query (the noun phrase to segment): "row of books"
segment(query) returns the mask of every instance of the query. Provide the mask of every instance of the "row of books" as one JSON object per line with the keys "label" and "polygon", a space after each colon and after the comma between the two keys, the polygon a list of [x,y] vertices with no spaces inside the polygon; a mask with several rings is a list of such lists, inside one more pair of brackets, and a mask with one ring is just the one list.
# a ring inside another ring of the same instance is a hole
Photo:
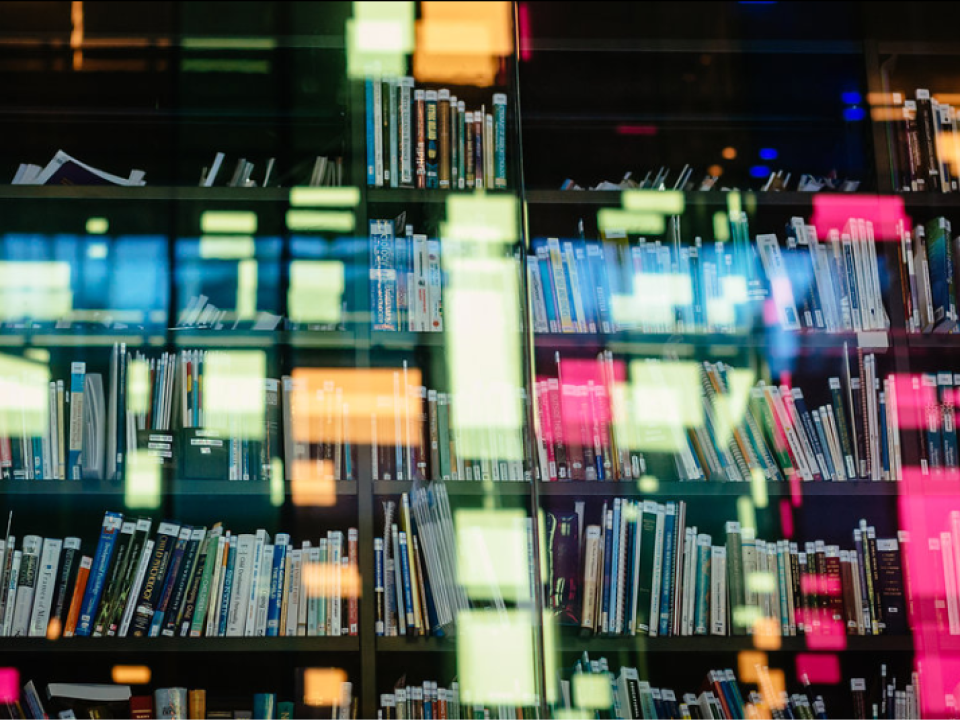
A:
{"label": "row of books", "polygon": [[469,710],[469,718],[484,717],[484,711],[482,707],[461,706],[459,683],[454,681],[447,687],[439,686],[437,681],[426,680],[418,684],[411,684],[404,675],[395,684],[392,692],[380,694],[378,714],[378,719],[461,719],[463,713]]}
{"label": "row of books", "polygon": [[892,126],[894,181],[897,190],[908,192],[956,192],[958,188],[958,178],[952,165],[960,155],[960,137],[957,130],[956,109],[948,104],[938,102],[928,89],[916,89],[914,99],[906,99],[906,93],[892,93]]}
{"label": "row of books", "polygon": [[[624,190],[635,189],[657,191],[707,192],[712,190],[735,191],[741,189],[718,184],[721,175],[714,175],[715,169],[710,167],[698,184],[693,181],[694,169],[686,163],[675,178],[671,178],[672,167],[662,166],[655,172],[651,169],[639,181],[634,179],[632,171],[627,171],[622,180],[617,183],[602,181],[595,186],[590,186],[588,190]],[[829,192],[855,192],[859,187],[861,181],[849,179],[841,181],[833,171],[825,176],[816,176],[809,174],[802,174],[798,180],[796,190],[800,192],[816,192],[825,189]],[[789,189],[792,174],[781,169],[770,172],[765,183],[758,190],[762,192],[781,192]],[[561,185],[560,190],[585,190],[572,179],[566,179]]]}
{"label": "row of books", "polygon": [[[662,399],[647,415],[621,397],[623,368],[615,364],[609,351],[600,354],[596,362],[567,361],[556,354],[557,376],[538,376],[535,385],[535,404],[540,432],[536,443],[544,481],[623,481],[641,477],[665,456],[670,466],[662,471],[688,481],[750,481],[756,473],[768,481],[798,479],[806,481],[897,480],[902,477],[899,415],[895,402],[897,387],[895,376],[879,377],[875,355],[858,352],[859,377],[852,375],[848,356],[843,376],[828,378],[829,402],[819,407],[808,404],[801,388],[756,382],[738,418],[729,411],[736,400],[731,390],[733,367],[721,362],[703,362],[694,377],[677,378],[674,364],[650,358],[633,374],[639,392]],[[945,385],[940,397],[944,424],[951,432],[939,433],[935,422],[927,437],[950,448],[954,465],[956,456],[952,384]],[[686,407],[690,421],[663,417],[663,402]],[[932,454],[931,465],[944,466],[940,455]]]}
{"label": "row of books", "polygon": [[370,301],[372,330],[382,331],[443,332],[442,276],[441,271],[441,244],[439,240],[430,240],[426,234],[415,233],[412,225],[406,223],[402,215],[396,219],[370,219],[369,224],[370,254]]}
{"label": "row of books", "polygon": [[898,223],[901,256],[900,261],[901,284],[907,329],[910,333],[954,333],[958,326],[956,274],[960,268],[958,254],[960,237],[952,238],[951,222],[946,217],[938,217],[908,230],[902,221]]}
{"label": "row of books", "polygon": [[[205,689],[189,689],[185,687],[156,688],[152,694],[133,693],[130,686],[120,684],[48,683],[45,688],[45,701],[40,695],[32,679],[23,686],[22,699],[7,703],[8,718],[21,719],[34,719],[61,718],[190,719],[295,719],[295,704],[290,701],[277,701],[277,693],[256,693],[228,699],[209,696]],[[332,700],[333,718],[355,718],[356,699],[353,695],[352,682],[343,681],[338,698]]]}
{"label": "row of books", "polygon": [[891,323],[884,307],[873,222],[853,217],[841,230],[830,229],[824,242],[819,239],[817,228],[794,216],[787,225],[784,248],[776,234],[759,234],[752,245],[745,213],[731,215],[731,240],[705,244],[699,236],[691,246],[680,243],[678,218],[671,221],[668,238],[630,241],[625,232],[606,229],[603,242],[586,241],[581,240],[537,239],[527,260],[535,333],[608,333],[631,329],[647,333],[703,333],[744,331],[752,328],[755,311],[751,302],[771,298],[782,330],[812,329],[827,332],[886,330]]}
{"label": "row of books", "polygon": [[253,533],[233,534],[217,522],[211,529],[166,521],[159,524],[152,538],[153,522],[148,518],[125,518],[120,513],[106,512],[94,555],[83,555],[83,540],[74,536],[63,539],[26,535],[17,549],[16,538],[8,533],[0,543],[3,565],[0,580],[0,636],[62,637],[83,636],[155,637],[276,636],[325,636],[358,635],[358,530],[329,531],[317,542],[305,541],[295,549],[288,534],[278,533],[273,540],[263,528]]}
{"label": "row of books", "polygon": [[687,523],[686,503],[614,499],[603,504],[599,525],[588,525],[579,539],[583,513],[552,514],[547,527],[554,530],[550,545],[549,602],[561,623],[579,625],[583,633],[607,636],[733,636],[753,632],[773,636],[821,635],[886,635],[907,633],[902,547],[905,536],[878,540],[875,529],[863,520],[853,533],[854,550],[845,550],[821,540],[802,543],[787,540],[765,541],[735,520],[726,522],[724,541],[716,545],[712,536]]}
{"label": "row of books", "polygon": [[392,500],[383,501],[383,535],[374,539],[375,569],[376,636],[405,636],[443,635],[451,633],[459,611],[470,607],[464,589],[460,584],[456,573],[453,519],[446,491],[442,483],[431,483],[424,487],[416,482],[410,494],[402,494],[399,506]]}
{"label": "row of books", "polygon": [[485,104],[472,111],[448,89],[416,88],[413,77],[387,78],[372,76],[365,79],[366,180],[369,187],[405,187],[423,189],[507,188],[506,127],[507,94],[493,93],[491,113]]}

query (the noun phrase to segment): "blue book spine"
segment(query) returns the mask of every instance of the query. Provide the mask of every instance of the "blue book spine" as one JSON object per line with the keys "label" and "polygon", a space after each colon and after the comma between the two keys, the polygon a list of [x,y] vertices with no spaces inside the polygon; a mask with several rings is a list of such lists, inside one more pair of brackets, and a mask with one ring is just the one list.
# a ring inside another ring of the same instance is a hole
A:
{"label": "blue book spine", "polygon": [[598,243],[587,243],[587,256],[591,278],[594,289],[595,302],[597,311],[598,331],[602,333],[611,333],[613,329],[612,308],[612,300],[609,281],[603,256],[603,247]]}
{"label": "blue book spine", "polygon": [[573,252],[566,253],[570,243],[565,243],[561,245],[562,250],[561,254],[563,269],[563,273],[565,285],[564,291],[568,300],[571,318],[574,328],[574,332],[578,332],[580,325],[585,320],[579,317],[577,312],[572,279],[572,272],[571,263],[573,260]]}
{"label": "blue book spine", "polygon": [[596,333],[598,328],[597,296],[592,274],[592,269],[588,260],[585,247],[577,247],[574,253],[578,274],[579,284],[587,330],[592,333]]}
{"label": "blue book spine", "polygon": [[84,362],[73,362],[71,366],[69,444],[68,465],[67,470],[70,478],[74,480],[81,480],[82,427],[83,415],[82,408],[86,369]]}
{"label": "blue book spine", "polygon": [[81,610],[75,633],[78,636],[89,636],[92,631],[93,624],[98,608],[118,535],[122,526],[123,515],[115,512],[107,512],[104,517],[101,533],[82,603]]}
{"label": "blue book spine", "polygon": [[42,460],[43,456],[42,444],[43,442],[41,437],[37,436],[32,438],[33,464],[33,478],[39,480],[44,478],[43,471],[43,464]]}
{"label": "blue book spine", "polygon": [[[664,522],[664,538],[661,589],[660,614],[658,633],[661,637],[669,635],[671,630],[671,602],[673,591],[674,575],[673,571],[674,567],[675,527],[676,521],[675,504],[668,502]],[[672,513],[671,506],[675,507]]]}
{"label": "blue book spine", "polygon": [[941,429],[942,427],[943,459],[945,468],[958,468],[958,447],[955,423],[953,393],[953,374],[948,372],[938,373],[938,401],[940,406],[942,418]]}
{"label": "blue book spine", "polygon": [[376,186],[375,136],[374,125],[374,78],[366,77],[365,82],[366,154],[367,176],[367,186]]}
{"label": "blue book spine", "polygon": [[[821,444],[812,419],[805,404],[806,403],[801,393],[793,394],[794,402],[797,412],[804,430],[813,448],[816,457],[815,460],[818,468],[826,463],[825,455],[825,451]],[[816,468],[811,469],[816,480],[822,480],[822,473],[818,473]],[[827,468],[820,468],[823,473],[827,472]]]}
{"label": "blue book spine", "polygon": [[276,711],[276,695],[272,693],[255,693],[253,701],[253,718],[258,719],[274,719],[278,718]]}
{"label": "blue book spine", "polygon": [[612,527],[613,523],[613,510],[607,510],[605,515],[604,552],[603,587],[603,593],[601,609],[601,623],[600,628],[605,633],[609,627],[610,592],[611,590],[611,562],[613,543],[613,531]]}
{"label": "blue book spine", "polygon": [[190,526],[181,526],[178,538],[167,571],[160,597],[152,617],[149,632],[149,637],[159,637],[161,633],[171,597],[178,578],[192,530]]}
{"label": "blue book spine", "polygon": [[[855,263],[853,252],[850,242],[844,242],[842,247],[847,281],[847,285],[850,297],[851,315],[855,318],[860,318],[860,308],[858,290],[856,278]],[[857,321],[853,322],[856,329],[861,324]]]}
{"label": "blue book spine", "polygon": [[125,344],[120,344],[118,351],[118,383],[116,416],[117,414],[116,437],[116,472],[115,479],[125,479],[126,431],[126,377],[127,361]]}
{"label": "blue book spine", "polygon": [[[882,391],[879,395],[879,416],[881,452],[881,463],[883,471],[889,479],[890,467],[890,461],[888,443],[887,420],[886,394]],[[956,448],[953,453],[956,454]],[[956,443],[955,437],[953,442]]]}
{"label": "blue book spine", "polygon": [[559,326],[557,315],[554,284],[548,249],[542,245],[536,249],[536,255],[540,268],[541,281],[543,285],[548,328],[552,334],[558,332]]}
{"label": "blue book spine", "polygon": [[616,623],[617,603],[620,581],[618,572],[620,556],[622,552],[620,545],[620,534],[622,503],[622,499],[616,497],[613,504],[612,547],[610,593],[610,604],[609,613],[607,617],[608,621],[604,629],[609,634],[617,633]]}
{"label": "blue book spine", "polygon": [[396,294],[397,280],[395,261],[394,229],[392,220],[369,220],[371,256],[371,316],[373,320],[373,331],[398,331]]}
{"label": "blue book spine", "polygon": [[399,534],[399,542],[401,569],[403,584],[406,621],[406,626],[409,633],[415,629],[415,616],[413,606],[412,587],[408,554],[408,544],[406,532],[401,531]]}
{"label": "blue book spine", "polygon": [[278,636],[283,601],[283,591],[285,580],[285,566],[289,537],[285,534],[278,534],[274,545],[273,568],[272,566],[266,631],[265,636]]}
{"label": "blue book spine", "polygon": [[381,539],[377,538],[374,545],[375,549],[375,593],[377,597],[378,609],[378,614],[375,626],[375,636],[385,636],[385,626],[389,607],[385,590],[384,577],[384,562],[383,545]]}
{"label": "blue book spine", "polygon": [[941,415],[937,399],[937,380],[934,374],[922,374],[921,382],[924,388],[924,395],[927,399],[925,411],[927,450],[927,456],[930,469],[934,470],[943,469],[943,451],[942,440],[940,431]]}
{"label": "blue book spine", "polygon": [[412,226],[407,225],[404,234],[400,234],[398,229],[395,245],[396,249],[397,316],[399,331],[409,330],[409,310],[408,279],[410,271],[410,250],[412,246]]}
{"label": "blue book spine", "polygon": [[225,636],[227,626],[231,596],[233,588],[233,581],[237,549],[237,541],[236,537],[231,537],[229,542],[227,566],[224,572],[224,576],[223,591],[221,600],[220,617],[217,631],[217,635],[221,637]]}
{"label": "blue book spine", "polygon": [[498,93],[493,96],[494,145],[494,187],[498,189],[505,189],[507,185],[506,138],[507,137],[506,128],[507,123],[506,114],[507,94]]}
{"label": "blue book spine", "polygon": [[822,421],[819,413],[815,412],[812,416],[813,421],[819,442],[824,451],[824,457],[830,477],[834,480],[839,480],[839,475],[834,465],[832,455],[829,451],[829,447],[823,427]]}

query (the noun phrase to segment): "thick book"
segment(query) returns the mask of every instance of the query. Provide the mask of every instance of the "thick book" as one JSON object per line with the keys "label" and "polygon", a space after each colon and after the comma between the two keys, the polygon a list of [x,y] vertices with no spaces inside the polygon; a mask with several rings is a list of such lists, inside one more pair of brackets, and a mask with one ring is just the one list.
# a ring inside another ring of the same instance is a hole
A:
{"label": "thick book", "polygon": [[96,615],[107,580],[115,548],[123,523],[123,517],[121,513],[107,512],[104,517],[101,529],[101,533],[82,606],[76,632],[76,636],[89,636],[92,632]]}

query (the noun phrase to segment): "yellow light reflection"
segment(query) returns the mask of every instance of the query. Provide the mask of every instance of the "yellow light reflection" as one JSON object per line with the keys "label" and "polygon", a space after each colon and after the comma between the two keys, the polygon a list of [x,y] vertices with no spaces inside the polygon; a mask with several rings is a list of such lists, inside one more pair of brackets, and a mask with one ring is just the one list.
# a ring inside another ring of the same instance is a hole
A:
{"label": "yellow light reflection", "polygon": [[611,683],[608,674],[579,673],[572,676],[572,694],[574,703],[580,708],[596,710],[609,709],[612,705]]}
{"label": "yellow light reflection", "polygon": [[664,215],[675,215],[683,213],[685,205],[684,197],[682,192],[676,191],[627,190],[622,192],[622,205],[625,210],[632,211],[654,212]]}
{"label": "yellow light reflection", "polygon": [[283,462],[279,457],[275,457],[270,460],[270,500],[272,505],[276,507],[283,506],[285,494],[284,483],[284,467]]}
{"label": "yellow light reflection", "polygon": [[336,504],[336,487],[333,475],[332,461],[324,460],[296,459],[293,464],[293,472],[291,482],[291,495],[293,504],[300,507],[313,506],[331,506]]}
{"label": "yellow light reflection", "polygon": [[308,706],[330,706],[337,702],[341,695],[342,684],[347,681],[347,674],[343,669],[335,668],[308,668],[304,670],[303,685],[304,690],[303,703]]}
{"label": "yellow light reflection", "polygon": [[619,323],[625,325],[639,325],[652,332],[672,332],[676,324],[676,306],[687,306],[692,303],[693,295],[692,285],[690,276],[677,273],[636,273],[633,280],[633,292],[629,295],[615,294],[612,299],[613,318]]}
{"label": "yellow light reflection", "polygon": [[0,320],[27,318],[35,320],[56,320],[69,314],[72,308],[71,271],[69,262],[51,261],[0,261]]}
{"label": "yellow light reflection", "polygon": [[766,479],[762,470],[756,468],[751,471],[751,490],[753,503],[756,508],[767,508],[769,501]]}
{"label": "yellow light reflection", "polygon": [[[344,441],[367,446],[375,440],[380,444],[393,444],[407,440],[402,435],[408,419],[419,424],[421,414],[421,402],[403,389],[395,390],[393,375],[401,369],[296,368],[293,373],[294,438],[299,442],[320,443],[337,441],[335,423],[330,427],[324,422],[327,418],[327,406],[322,399],[325,390],[342,391],[344,428]],[[421,372],[416,368],[407,368],[407,386],[414,388],[422,385]],[[379,430],[375,439],[371,430],[375,424]],[[378,398],[389,398],[390,403],[378,403]],[[399,424],[394,423],[397,416],[396,408],[400,412]],[[396,436],[399,425],[401,438]]]}
{"label": "yellow light reflection", "polygon": [[148,666],[138,665],[114,665],[111,673],[113,682],[117,684],[132,685],[142,685],[149,684],[151,679],[151,670]]}
{"label": "yellow light reflection", "polygon": [[[542,630],[545,672],[544,681],[546,699],[549,704],[555,703],[558,697],[557,655],[558,651],[557,642],[557,619],[551,611],[543,611],[542,622]],[[544,553],[544,547],[541,543],[541,552]],[[543,531],[543,525],[541,525],[541,536]]]}
{"label": "yellow light reflection", "polygon": [[529,611],[516,609],[496,610],[464,609],[459,612],[457,620],[458,637],[457,650],[458,675],[460,679],[461,702],[469,704],[497,704],[516,706],[531,706],[538,703],[536,691],[532,617]]}
{"label": "yellow light reflection", "polygon": [[749,496],[740,496],[737,500],[738,519],[742,530],[749,530],[755,534],[757,525],[756,520],[756,515],[752,500]]}
{"label": "yellow light reflection", "polygon": [[655,476],[647,475],[642,475],[638,481],[638,487],[641,492],[646,493],[655,493],[659,487],[659,481]]}
{"label": "yellow light reflection", "polygon": [[109,225],[107,218],[97,217],[92,217],[87,219],[86,224],[86,232],[91,235],[100,234],[104,234],[108,231]]}
{"label": "yellow light reflection", "polygon": [[629,427],[632,438],[630,445],[638,449],[654,451],[678,451],[686,442],[682,429],[699,427],[703,422],[703,408],[700,396],[700,367],[694,362],[653,362],[634,360],[630,365],[631,386],[630,391]]}
{"label": "yellow light reflection", "polygon": [[[481,459],[519,460],[523,458],[521,431],[523,420],[523,412],[518,390],[522,384],[520,357],[520,339],[516,302],[518,291],[516,261],[510,258],[476,258],[452,257],[448,255],[444,262],[449,277],[449,289],[447,293],[447,352],[451,389],[458,401],[452,408],[452,424],[461,435],[463,456]],[[498,449],[492,449],[489,439],[492,432],[497,441]]]}
{"label": "yellow light reflection", "polygon": [[148,363],[143,360],[132,360],[128,362],[127,377],[127,387],[128,409],[130,413],[145,413],[149,407],[149,400],[150,372]]}
{"label": "yellow light reflection", "polygon": [[128,508],[156,509],[160,507],[162,500],[162,491],[161,466],[157,459],[149,456],[145,450],[137,450],[127,454],[126,465],[125,493],[124,498]]}
{"label": "yellow light reflection", "polygon": [[255,242],[253,236],[238,236],[201,236],[200,241],[200,257],[204,259],[239,259],[252,258],[255,254]]}
{"label": "yellow light reflection", "polygon": [[729,241],[730,237],[729,219],[726,213],[722,211],[714,212],[713,219],[713,228],[715,240],[723,242]]}
{"label": "yellow light reflection", "polygon": [[748,573],[746,578],[747,590],[753,593],[764,594],[773,593],[776,589],[776,581],[773,573],[765,571],[755,571]]}
{"label": "yellow light reflection", "polygon": [[622,230],[627,232],[658,235],[663,233],[665,229],[665,220],[663,215],[655,212],[646,212],[630,211],[614,208],[604,208],[598,211],[598,226],[603,233],[612,230]]}
{"label": "yellow light reflection", "polygon": [[530,595],[529,580],[526,519],[523,511],[519,509],[458,509],[455,514],[455,521],[458,555],[458,579],[469,597],[476,599],[502,598],[513,601],[528,599]]}
{"label": "yellow light reflection", "polygon": [[[753,606],[738,606],[733,609],[733,619],[735,624],[748,629],[756,629],[758,623],[763,619],[760,608]],[[754,645],[760,648],[769,650],[769,647],[755,643]],[[779,626],[777,630],[779,640]]]}
{"label": "yellow light reflection", "polygon": [[445,241],[455,241],[463,243],[478,243],[508,245],[513,243],[517,238],[518,208],[516,198],[508,195],[498,196],[489,196],[481,191],[474,194],[461,194],[450,196],[446,203],[446,221],[441,224],[441,235]]}
{"label": "yellow light reflection", "polygon": [[47,640],[55,641],[61,637],[62,631],[62,624],[59,618],[52,618],[48,624],[46,636]]}
{"label": "yellow light reflection", "polygon": [[421,82],[453,83],[466,85],[489,86],[494,82],[499,66],[499,58],[513,53],[511,4],[507,2],[446,2],[428,1],[421,3],[421,19],[416,26],[417,40],[413,66],[416,79]]}
{"label": "yellow light reflection", "polygon": [[406,69],[406,55],[414,51],[414,2],[353,2],[354,17],[346,20],[347,67],[348,77],[361,78],[368,74],[370,67],[377,66],[385,76],[402,76]]}
{"label": "yellow light reflection", "polygon": [[235,436],[239,433],[244,439],[257,441],[262,440],[264,433],[264,422],[266,362],[265,352],[260,351],[231,351],[225,352],[208,353],[205,361],[204,396],[204,423],[207,429],[220,432],[225,436]]}
{"label": "yellow light reflection", "polygon": [[256,260],[241,260],[238,264],[238,279],[236,305],[236,316],[242,320],[248,320],[256,317],[257,312],[256,307],[258,280],[258,264]]}
{"label": "yellow light reflection", "polygon": [[301,260],[290,262],[290,284],[288,292],[288,315],[292,321],[303,323],[337,323],[341,320],[342,310],[342,298],[345,286],[344,265],[341,261],[308,261]]}
{"label": "yellow light reflection", "polygon": [[761,651],[747,650],[738,652],[738,677],[742,683],[757,683],[758,679],[757,672],[757,667],[768,666],[768,659],[767,654]]}
{"label": "yellow light reflection", "polygon": [[14,356],[0,355],[0,432],[9,436],[41,436],[47,431],[49,408],[49,367]]}
{"label": "yellow light reflection", "polygon": [[342,207],[358,205],[360,198],[360,190],[355,187],[295,187],[290,190],[290,205],[294,207],[316,206],[327,207]]}
{"label": "yellow light reflection", "polygon": [[742,211],[741,194],[737,191],[732,191],[727,193],[727,207],[729,216],[737,218]]}
{"label": "yellow light reflection", "polygon": [[352,595],[361,596],[361,586],[359,574],[355,566],[330,563],[305,563],[302,570],[304,586],[309,597],[318,598],[322,597],[331,598],[338,596],[345,597]]}
{"label": "yellow light reflection", "polygon": [[201,215],[200,224],[202,233],[255,234],[257,230],[257,213],[246,211],[204,211]]}
{"label": "yellow light reflection", "polygon": [[355,226],[355,216],[353,212],[347,211],[327,211],[305,210],[289,210],[286,215],[286,225],[292,231],[326,231],[346,233],[353,231]]}
{"label": "yellow light reflection", "polygon": [[[774,651],[780,649],[782,644],[781,627],[779,620],[767,617],[761,617],[759,616],[754,619],[752,624],[753,630],[753,645],[758,649],[768,651]],[[750,624],[745,627],[750,628]],[[759,610],[755,609],[759,613]]]}

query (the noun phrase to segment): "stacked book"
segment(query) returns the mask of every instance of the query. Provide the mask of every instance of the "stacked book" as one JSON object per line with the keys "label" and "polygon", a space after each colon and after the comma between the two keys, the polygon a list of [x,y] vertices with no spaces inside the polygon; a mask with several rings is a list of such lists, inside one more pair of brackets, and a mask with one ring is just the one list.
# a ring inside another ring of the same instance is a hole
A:
{"label": "stacked book", "polygon": [[0,636],[60,637],[85,636],[153,637],[324,636],[357,635],[359,619],[358,530],[332,531],[295,549],[289,534],[279,533],[273,538],[262,528],[253,533],[233,534],[218,522],[209,528],[167,521],[160,523],[152,537],[153,523],[149,518],[129,518],[113,511],[104,514],[100,537],[92,556],[83,554],[83,541],[76,536],[63,539],[26,535],[17,549],[16,537],[9,534],[0,543],[0,621]]}
{"label": "stacked book", "polygon": [[403,494],[399,504],[391,500],[383,500],[383,536],[374,538],[375,570],[376,636],[405,636],[443,635],[452,633],[458,612],[469,607],[465,592],[459,583],[456,571],[454,526],[447,495],[443,483],[432,483],[425,487],[415,484],[411,501],[408,494]]}
{"label": "stacked book", "polygon": [[900,243],[900,272],[907,331],[913,333],[956,333],[958,323],[956,275],[958,271],[957,256],[959,238],[952,238],[951,222],[942,216],[909,230],[902,221],[897,224]]}
{"label": "stacked book", "polygon": [[[819,406],[808,402],[801,388],[757,382],[746,398],[737,399],[732,386],[735,369],[725,363],[701,363],[696,386],[687,386],[687,375],[677,376],[677,364],[650,358],[632,368],[636,393],[658,394],[667,402],[686,408],[688,421],[665,418],[660,407],[653,414],[627,404],[623,366],[614,362],[610,351],[602,352],[596,361],[564,361],[556,354],[557,376],[537,376],[534,402],[540,431],[537,446],[543,481],[630,481],[648,472],[657,464],[667,463],[664,473],[688,481],[749,481],[756,475],[770,482],[797,479],[806,481],[897,480],[902,478],[900,427],[895,376],[880,377],[875,356],[858,351],[859,376],[853,376],[848,356],[842,377],[829,377],[826,388],[815,389],[829,401]],[[956,436],[953,423],[952,383],[945,381],[939,395],[928,393],[933,402],[926,434],[931,448],[951,448],[950,467],[956,467]],[[935,453],[930,467],[944,468],[943,454]]]}
{"label": "stacked book", "polygon": [[365,80],[367,186],[372,187],[405,187],[421,189],[507,188],[506,138],[507,134],[507,94],[494,93],[491,105],[468,110],[464,101],[446,89],[416,88],[413,77],[385,78],[372,76]]}
{"label": "stacked book", "polygon": [[527,263],[535,333],[610,333],[628,329],[648,333],[729,333],[750,331],[760,310],[755,301],[772,299],[779,327],[788,331],[807,329],[830,332],[887,330],[890,322],[884,306],[873,223],[863,219],[850,219],[841,230],[831,229],[821,241],[817,228],[794,216],[787,225],[784,242],[775,234],[759,234],[751,245],[745,213],[732,215],[730,240],[707,243],[696,237],[692,245],[680,243],[677,221],[671,223],[668,237],[630,240],[625,232],[605,229],[603,242],[551,238],[535,241]]}
{"label": "stacked book", "polygon": [[907,192],[957,192],[958,180],[955,170],[956,159],[960,156],[960,137],[957,130],[957,110],[948,104],[938,102],[928,89],[916,89],[914,99],[907,99],[903,93],[892,93],[891,123],[894,148],[891,154],[894,167],[894,182],[896,190]]}
{"label": "stacked book", "polygon": [[[847,550],[821,540],[798,542],[785,539],[768,541],[757,538],[754,531],[733,520],[725,523],[725,537],[717,539],[687,523],[684,501],[660,503],[616,498],[604,503],[598,524],[586,525],[582,541],[578,536],[583,518],[582,508],[548,519],[549,556],[549,604],[562,622],[579,626],[584,634],[606,636],[734,636],[752,633],[766,636],[891,635],[908,633],[902,550],[909,537],[877,538],[876,529],[863,519],[852,534],[853,548]],[[950,590],[956,600],[956,581]]]}
{"label": "stacked book", "polygon": [[440,240],[431,239],[425,234],[415,233],[413,225],[405,224],[403,215],[395,220],[387,219],[370,219],[369,224],[370,254],[370,299],[372,330],[382,331],[443,332],[441,255]]}

